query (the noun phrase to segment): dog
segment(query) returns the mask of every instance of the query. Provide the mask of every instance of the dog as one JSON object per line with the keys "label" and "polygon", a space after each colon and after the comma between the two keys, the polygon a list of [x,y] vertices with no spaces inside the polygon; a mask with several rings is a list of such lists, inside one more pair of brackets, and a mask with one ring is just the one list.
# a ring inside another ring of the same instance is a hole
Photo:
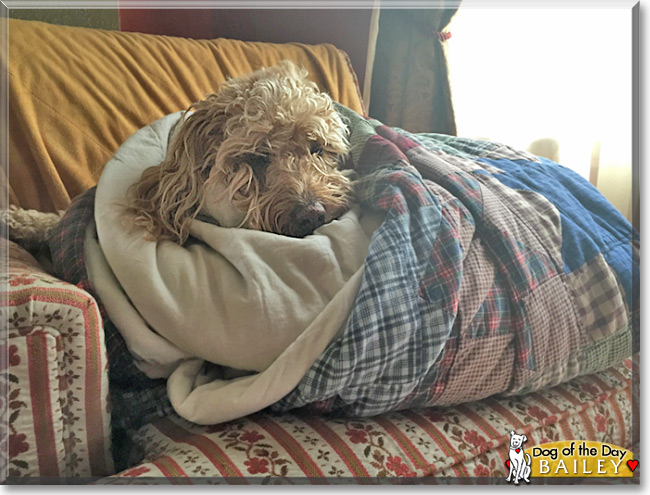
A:
{"label": "dog", "polygon": [[511,434],[509,453],[509,473],[506,479],[508,483],[513,479],[515,485],[519,485],[519,481],[523,479],[526,483],[530,483],[529,479],[531,471],[531,459],[529,454],[526,453],[522,445],[528,440],[525,434],[520,435],[516,434],[514,430],[510,430],[510,436]]}
{"label": "dog", "polygon": [[[199,215],[206,215],[222,226],[254,229],[299,238],[312,234],[315,229],[341,215],[348,209],[352,188],[350,174],[339,169],[339,165],[350,149],[346,126],[334,108],[332,99],[309,80],[307,71],[291,62],[285,60],[276,66],[261,69],[242,77],[228,79],[217,92],[190,106],[173,131],[164,160],[158,165],[147,169],[129,191],[129,204],[125,210],[131,225],[143,227],[148,240],[171,240],[181,245],[188,239],[190,222]],[[23,244],[27,236],[30,246],[45,241],[48,232],[61,214],[47,214],[13,207],[4,213],[12,238]]]}
{"label": "dog", "polygon": [[182,244],[188,234],[190,221],[200,212],[208,215],[224,226],[237,226],[300,238],[312,233],[315,229],[339,216],[347,209],[350,190],[350,179],[338,169],[340,160],[349,150],[345,125],[333,107],[332,100],[307,79],[307,72],[286,61],[275,67],[260,70],[244,77],[227,81],[218,92],[193,105],[174,137],[164,161],[159,165],[146,170],[133,189],[134,200],[130,209],[136,225],[144,226],[151,239],[172,239]]}

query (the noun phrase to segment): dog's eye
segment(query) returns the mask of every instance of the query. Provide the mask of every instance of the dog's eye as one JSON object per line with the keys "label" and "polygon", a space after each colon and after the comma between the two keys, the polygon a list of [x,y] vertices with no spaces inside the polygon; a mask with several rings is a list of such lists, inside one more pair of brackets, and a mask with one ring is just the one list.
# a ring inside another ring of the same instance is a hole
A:
{"label": "dog's eye", "polygon": [[310,153],[319,156],[321,156],[323,152],[323,149],[320,143],[316,142],[312,142],[310,148]]}

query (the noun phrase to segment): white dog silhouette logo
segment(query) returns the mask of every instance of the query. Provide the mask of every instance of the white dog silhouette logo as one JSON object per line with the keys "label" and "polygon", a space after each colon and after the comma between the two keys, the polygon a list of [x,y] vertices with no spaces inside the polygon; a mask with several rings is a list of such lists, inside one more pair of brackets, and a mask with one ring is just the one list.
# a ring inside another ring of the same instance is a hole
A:
{"label": "white dog silhouette logo", "polygon": [[509,473],[506,480],[509,484],[511,480],[514,480],[514,484],[518,485],[520,480],[524,480],[526,483],[530,483],[529,479],[531,471],[531,456],[525,452],[523,445],[527,440],[526,435],[517,435],[514,430],[510,430],[510,436],[511,434],[509,453],[509,460],[505,462],[509,468]]}

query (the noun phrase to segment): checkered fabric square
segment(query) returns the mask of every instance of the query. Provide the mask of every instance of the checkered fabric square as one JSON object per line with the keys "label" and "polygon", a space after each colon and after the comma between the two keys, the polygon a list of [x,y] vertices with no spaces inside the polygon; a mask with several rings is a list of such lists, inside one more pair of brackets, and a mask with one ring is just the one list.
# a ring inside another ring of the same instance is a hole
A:
{"label": "checkered fabric square", "polygon": [[614,333],[626,325],[628,318],[628,313],[623,294],[622,289],[618,284],[615,273],[605,260],[603,256],[599,255],[580,268],[567,275],[567,282],[572,286],[576,296],[577,309],[583,321],[587,334],[591,340],[598,340]]}

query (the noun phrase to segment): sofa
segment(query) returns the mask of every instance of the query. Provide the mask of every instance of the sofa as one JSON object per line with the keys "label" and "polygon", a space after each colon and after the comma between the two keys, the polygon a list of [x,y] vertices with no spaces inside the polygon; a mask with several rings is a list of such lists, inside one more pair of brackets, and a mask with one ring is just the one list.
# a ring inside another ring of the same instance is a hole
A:
{"label": "sofa", "polygon": [[[529,446],[568,439],[586,439],[639,450],[638,354],[602,371],[520,396],[494,396],[461,405],[415,408],[366,417],[320,415],[313,410],[278,413],[264,410],[225,423],[199,426],[172,413],[126,433],[129,439],[117,438],[111,420],[113,409],[102,305],[88,285],[64,282],[18,245],[3,240],[8,272],[4,273],[0,313],[7,326],[5,376],[8,454],[6,475],[8,483],[184,483],[358,483],[401,482],[400,478],[438,483],[472,482],[493,483],[506,477],[510,430],[526,433]],[[199,40],[58,26],[32,21],[9,20],[9,51],[3,54],[3,66],[9,75],[9,171],[3,175],[11,204],[48,212],[66,209],[72,200],[97,183],[105,163],[131,134],[163,116],[183,109],[216,88],[227,77],[241,75],[288,58],[306,66],[311,78],[336,101],[362,114],[363,107],[355,75],[345,54],[332,45],[270,44],[221,39]]]}

